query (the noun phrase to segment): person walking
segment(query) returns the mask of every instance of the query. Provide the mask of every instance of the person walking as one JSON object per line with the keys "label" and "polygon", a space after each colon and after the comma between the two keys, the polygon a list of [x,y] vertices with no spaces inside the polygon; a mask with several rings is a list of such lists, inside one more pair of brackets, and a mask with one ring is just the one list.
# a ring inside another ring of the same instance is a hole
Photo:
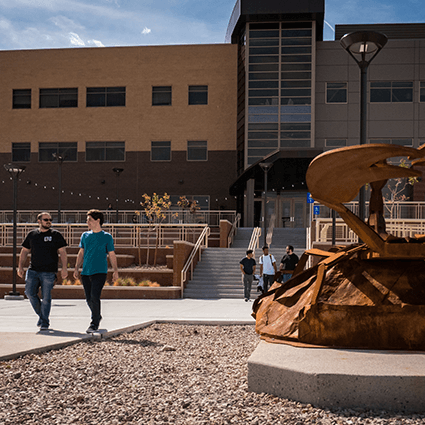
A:
{"label": "person walking", "polygon": [[101,228],[104,222],[104,216],[102,212],[95,209],[87,211],[87,219],[88,231],[84,232],[81,236],[77,258],[74,271],[74,278],[78,280],[79,274],[79,268],[83,265],[81,274],[81,278],[85,293],[86,301],[91,311],[91,322],[86,332],[93,333],[98,330],[101,319],[101,305],[100,298],[102,290],[106,280],[108,268],[107,258],[108,254],[113,271],[113,281],[118,280],[118,272],[116,255],[112,236]]}
{"label": "person walking", "polygon": [[294,270],[299,261],[299,257],[294,253],[294,249],[292,245],[288,245],[286,248],[286,253],[282,258],[280,264],[279,270],[282,271],[282,282],[286,282],[287,281],[292,277],[292,273]]}
{"label": "person walking", "polygon": [[[41,212],[37,217],[39,228],[28,233],[22,244],[22,248],[20,254],[17,275],[22,278],[25,276],[25,292],[35,312],[39,317],[37,324],[41,331],[48,330],[50,325],[49,315],[50,315],[52,297],[51,292],[57,277],[58,267],[58,253],[61,260],[61,275],[62,279],[66,279],[68,275],[67,262],[66,241],[60,232],[51,228],[52,224],[52,220],[51,215],[47,212]],[[24,268],[29,253],[31,255],[31,259],[29,267],[25,275]],[[41,286],[41,291],[42,299],[40,300],[38,293]]]}
{"label": "person walking", "polygon": [[273,255],[269,254],[268,247],[266,244],[263,248],[263,255],[259,257],[260,270],[260,274],[263,278],[263,293],[267,292],[269,287],[273,284],[275,279],[275,275],[277,272],[276,261]]}
{"label": "person walking", "polygon": [[256,267],[256,263],[253,257],[253,250],[246,250],[246,256],[240,262],[240,267],[242,274],[242,280],[244,287],[244,296],[245,302],[249,301],[250,297],[251,289],[253,281],[253,275],[255,271]]}

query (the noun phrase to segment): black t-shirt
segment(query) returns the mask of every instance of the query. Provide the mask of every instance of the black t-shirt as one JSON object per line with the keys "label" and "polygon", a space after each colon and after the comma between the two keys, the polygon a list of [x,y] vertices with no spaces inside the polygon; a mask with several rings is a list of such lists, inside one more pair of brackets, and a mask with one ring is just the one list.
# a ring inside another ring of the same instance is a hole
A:
{"label": "black t-shirt", "polygon": [[249,259],[248,257],[244,257],[240,262],[243,266],[244,272],[248,275],[252,275],[253,273],[253,268],[256,264],[255,260],[253,258]]}
{"label": "black t-shirt", "polygon": [[40,272],[52,272],[56,273],[58,270],[58,249],[67,246],[67,244],[61,233],[55,230],[51,229],[45,232],[41,232],[38,228],[29,233],[21,245],[31,251],[31,258],[30,269]]}
{"label": "black t-shirt", "polygon": [[284,270],[294,270],[299,260],[298,256],[296,254],[292,253],[293,254],[288,254],[284,255],[281,261]]}

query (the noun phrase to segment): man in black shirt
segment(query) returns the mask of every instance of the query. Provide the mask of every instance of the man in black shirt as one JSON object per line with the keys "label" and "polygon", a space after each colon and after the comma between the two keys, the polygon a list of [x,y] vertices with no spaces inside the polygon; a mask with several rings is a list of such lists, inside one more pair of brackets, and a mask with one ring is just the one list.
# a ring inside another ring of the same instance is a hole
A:
{"label": "man in black shirt", "polygon": [[256,267],[256,263],[253,257],[253,250],[247,250],[246,255],[240,262],[240,267],[242,274],[242,279],[244,287],[244,298],[246,303],[250,299],[250,295],[253,279],[253,275],[255,271]]}
{"label": "man in black shirt", "polygon": [[285,282],[291,278],[292,277],[292,273],[294,270],[297,264],[298,264],[299,258],[293,251],[294,250],[293,246],[289,245],[286,248],[286,253],[287,254],[282,257],[280,265],[280,269],[282,273],[282,281]]}
{"label": "man in black shirt", "polygon": [[[26,273],[25,278],[26,283],[25,292],[39,318],[37,325],[42,330],[48,330],[49,326],[49,317],[51,305],[51,291],[54,285],[58,268],[58,252],[59,252],[62,267],[61,274],[62,279],[66,279],[68,275],[67,266],[67,257],[66,248],[67,244],[61,233],[55,230],[51,229],[52,220],[49,212],[42,212],[37,217],[39,228],[32,231],[27,235],[22,245],[17,275],[24,278],[24,267],[28,254],[31,253],[31,260],[29,268]],[[39,299],[38,292],[41,286],[42,300]]]}

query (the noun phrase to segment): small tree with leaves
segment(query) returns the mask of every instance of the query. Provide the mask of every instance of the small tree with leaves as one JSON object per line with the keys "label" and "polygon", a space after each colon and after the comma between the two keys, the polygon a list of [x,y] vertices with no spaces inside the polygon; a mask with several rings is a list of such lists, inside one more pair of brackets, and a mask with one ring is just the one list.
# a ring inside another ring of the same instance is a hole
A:
{"label": "small tree with leaves", "polygon": [[[406,191],[408,187],[413,185],[418,182],[418,177],[410,177],[408,178],[400,178],[390,179],[385,187],[383,196],[385,203],[385,207],[389,213],[391,218],[393,218],[396,203],[408,200],[408,196],[406,195]],[[407,163],[406,159],[402,158],[397,166],[404,168],[410,168],[409,164]]]}
{"label": "small tree with leaves", "polygon": [[178,202],[177,203],[178,206],[184,210],[187,209],[189,210],[190,214],[195,214],[200,208],[196,200],[189,200],[185,197],[187,196],[181,196]]}
{"label": "small tree with leaves", "polygon": [[[155,230],[156,234],[156,240],[154,260],[154,267],[156,264],[157,258],[157,254],[159,242],[159,238],[160,224],[166,218],[165,211],[169,210],[171,204],[170,197],[166,192],[162,197],[154,193],[151,197],[145,193],[142,195],[143,201],[140,202],[145,216],[148,221],[149,225],[147,237],[147,256],[146,265],[149,265],[150,232]],[[135,212],[139,214],[141,212]]]}

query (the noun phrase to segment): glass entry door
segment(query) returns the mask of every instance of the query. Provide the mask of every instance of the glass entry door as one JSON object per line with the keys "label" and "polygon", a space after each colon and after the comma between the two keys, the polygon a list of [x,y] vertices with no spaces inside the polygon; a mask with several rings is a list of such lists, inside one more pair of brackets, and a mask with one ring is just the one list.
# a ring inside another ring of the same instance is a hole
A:
{"label": "glass entry door", "polygon": [[281,206],[280,211],[281,227],[300,228],[306,227],[306,208],[307,204],[305,198],[281,198]]}

